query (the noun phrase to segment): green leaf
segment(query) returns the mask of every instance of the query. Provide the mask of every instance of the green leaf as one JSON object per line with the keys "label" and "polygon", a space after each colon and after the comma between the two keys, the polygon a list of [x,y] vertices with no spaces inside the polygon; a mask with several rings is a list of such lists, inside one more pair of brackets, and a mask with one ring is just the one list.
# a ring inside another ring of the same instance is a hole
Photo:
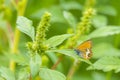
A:
{"label": "green leaf", "polygon": [[116,16],[117,12],[116,12],[115,8],[112,8],[114,7],[107,5],[105,6],[101,5],[103,6],[99,6],[97,9],[98,12],[112,16]]}
{"label": "green leaf", "polygon": [[81,61],[85,62],[89,64],[93,64],[88,60],[84,59],[77,55],[75,51],[73,50],[50,50],[46,52],[55,52],[63,54],[71,57],[75,59],[77,59]]}
{"label": "green leaf", "polygon": [[93,80],[106,80],[106,75],[102,74],[104,73],[100,73],[96,71],[94,72],[92,72],[92,74]]}
{"label": "green leaf", "polygon": [[64,11],[63,13],[65,18],[70,25],[72,27],[73,27],[74,30],[76,26],[76,22],[77,23],[75,18],[70,12]]}
{"label": "green leaf", "polygon": [[28,80],[28,76],[30,75],[29,68],[27,67],[23,67],[25,68],[21,67],[23,68],[17,69],[17,74],[16,72],[17,76],[17,79],[15,80]]}
{"label": "green leaf", "polygon": [[41,79],[42,80],[66,80],[66,77],[61,73],[57,71],[48,69],[46,68],[41,68],[39,74],[39,75]]}
{"label": "green leaf", "polygon": [[106,27],[107,23],[107,18],[105,16],[101,15],[97,15],[93,17],[92,20],[93,25],[97,28]]}
{"label": "green leaf", "polygon": [[11,72],[8,68],[2,67],[0,67],[0,75],[3,77],[7,80],[15,80],[15,77],[12,71]]}
{"label": "green leaf", "polygon": [[116,27],[118,26],[109,26],[105,27],[99,28],[92,32],[88,37],[91,38],[95,38],[108,36],[118,34],[120,33],[120,26]]}
{"label": "green leaf", "polygon": [[44,44],[49,46],[50,47],[55,47],[59,45],[65,40],[72,36],[72,34],[63,34],[65,35],[61,35],[55,36],[45,41]]}
{"label": "green leaf", "polygon": [[22,54],[10,54],[12,53],[9,54],[6,52],[4,53],[7,58],[10,59],[14,60],[14,61],[20,65],[25,66],[25,65],[29,65],[29,59],[30,61],[29,57]]}
{"label": "green leaf", "polygon": [[32,76],[33,79],[38,73],[40,69],[41,63],[42,63],[41,58],[39,55],[40,54],[37,54],[33,56],[32,57],[30,61],[30,68]]}
{"label": "green leaf", "polygon": [[83,6],[82,8],[82,4],[81,6],[78,2],[74,1],[70,1],[68,2],[64,2],[60,5],[66,10],[73,10],[71,9],[76,10],[74,9],[82,10]]}
{"label": "green leaf", "polygon": [[17,24],[17,28],[22,32],[26,34],[30,37],[31,37],[32,40],[34,40],[35,33],[34,28],[32,25],[33,25],[32,21],[22,16],[19,16],[16,23]]}
{"label": "green leaf", "polygon": [[101,43],[99,44],[98,44],[92,47],[94,48],[92,50],[93,54],[93,58],[100,58],[106,56],[117,56],[115,57],[120,56],[120,50],[119,50],[115,48],[111,45],[107,43]]}
{"label": "green leaf", "polygon": [[107,56],[103,57],[96,61],[92,66],[88,67],[88,70],[92,70],[97,69],[98,70],[102,70],[106,72],[108,71],[115,70],[115,72],[120,72],[120,59],[118,57],[110,56]]}
{"label": "green leaf", "polygon": [[63,14],[63,13],[60,6],[54,6],[47,8],[43,8],[38,10],[35,12],[31,14],[31,18],[32,17],[36,19],[40,19],[43,13],[46,12],[46,11],[51,13],[52,17],[51,18],[51,22],[55,23],[56,22],[64,23],[65,21]]}

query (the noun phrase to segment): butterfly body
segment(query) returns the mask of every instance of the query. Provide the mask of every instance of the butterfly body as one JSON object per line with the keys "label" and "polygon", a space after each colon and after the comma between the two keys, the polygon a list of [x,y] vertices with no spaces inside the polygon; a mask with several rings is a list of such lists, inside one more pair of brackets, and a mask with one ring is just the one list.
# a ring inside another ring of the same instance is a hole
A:
{"label": "butterfly body", "polygon": [[79,45],[75,50],[75,51],[77,54],[77,55],[81,56],[81,57],[86,59],[90,59],[92,55],[92,50],[91,52],[92,45],[90,40],[86,41]]}
{"label": "butterfly body", "polygon": [[81,51],[80,51],[76,49],[73,50],[78,54],[76,55],[81,55]]}

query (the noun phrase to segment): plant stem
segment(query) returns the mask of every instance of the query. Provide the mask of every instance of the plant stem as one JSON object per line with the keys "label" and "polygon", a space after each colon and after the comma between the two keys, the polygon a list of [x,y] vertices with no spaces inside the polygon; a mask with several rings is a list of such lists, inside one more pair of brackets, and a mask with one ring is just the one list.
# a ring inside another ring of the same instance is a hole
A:
{"label": "plant stem", "polygon": [[112,72],[113,71],[108,71],[110,72],[107,72],[106,76],[106,80],[111,80]]}
{"label": "plant stem", "polygon": [[95,6],[96,2],[96,0],[86,0],[85,8],[86,6],[86,8],[93,7]]}
{"label": "plant stem", "polygon": [[[20,39],[20,31],[17,28],[15,29],[15,34],[14,34],[14,41],[13,41],[13,45],[11,49],[11,52],[12,54],[16,54],[18,49],[19,39]],[[21,16],[24,15],[24,12],[26,7],[27,0],[23,0],[17,3],[16,5],[18,4],[18,7],[17,10],[18,10],[18,16]],[[14,62],[14,60],[12,60],[10,61],[10,66],[9,66],[12,71],[15,71],[15,66],[16,66],[16,63]],[[20,3],[19,5],[18,3]],[[16,6],[15,6],[16,7]]]}
{"label": "plant stem", "polygon": [[32,77],[30,73],[29,80],[32,80]]}
{"label": "plant stem", "polygon": [[67,76],[67,80],[71,80],[72,77],[74,73],[78,67],[78,66],[80,62],[77,60],[75,60],[70,70],[69,71],[68,75]]}
{"label": "plant stem", "polygon": [[54,70],[54,68],[55,70],[58,65],[62,60],[64,56],[65,55],[61,55],[57,61],[57,62],[50,68]]}
{"label": "plant stem", "polygon": [[14,34],[13,33],[10,22],[7,22],[7,30],[9,34],[8,33],[9,40],[9,44],[11,48],[13,45]]}
{"label": "plant stem", "polygon": [[[20,36],[20,32],[17,28],[15,31],[15,36],[12,49],[11,50],[12,54],[13,54],[17,53],[18,45]],[[10,68],[13,72],[15,69],[15,63],[12,59],[10,62]]]}

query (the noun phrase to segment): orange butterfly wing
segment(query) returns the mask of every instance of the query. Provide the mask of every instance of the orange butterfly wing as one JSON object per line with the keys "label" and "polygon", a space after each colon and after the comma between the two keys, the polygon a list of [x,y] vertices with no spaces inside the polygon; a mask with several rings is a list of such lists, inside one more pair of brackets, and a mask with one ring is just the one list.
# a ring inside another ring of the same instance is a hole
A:
{"label": "orange butterfly wing", "polygon": [[92,47],[92,43],[89,39],[88,41],[86,41],[81,44],[76,48],[79,50],[83,50],[87,48],[91,49]]}
{"label": "orange butterfly wing", "polygon": [[[77,47],[77,51],[78,50],[83,54],[81,54],[83,58],[88,59],[90,59],[92,55],[92,51],[91,50],[92,46],[92,42],[89,40],[87,41],[86,41],[81,44]],[[90,53],[87,53],[88,52]],[[86,56],[86,54],[87,54],[87,55]]]}

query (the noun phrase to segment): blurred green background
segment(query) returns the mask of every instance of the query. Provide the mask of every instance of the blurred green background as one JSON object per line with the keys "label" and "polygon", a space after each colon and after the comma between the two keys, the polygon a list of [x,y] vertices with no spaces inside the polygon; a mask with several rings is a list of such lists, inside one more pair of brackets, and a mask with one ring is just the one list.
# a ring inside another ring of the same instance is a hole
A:
{"label": "blurred green background", "polygon": [[[53,37],[51,36],[62,34],[66,34],[68,29],[71,28],[73,28],[67,21],[64,16],[64,11],[66,11],[70,12],[73,16],[77,25],[78,21],[79,23],[82,16],[82,14],[86,7],[87,6],[93,7],[96,11],[96,14],[93,16],[91,26],[92,26],[91,31],[91,32],[95,30],[103,27],[112,26],[116,26],[120,27],[120,0],[28,0],[27,6],[25,11],[25,15],[23,15],[33,21],[33,25],[36,26],[37,26],[44,12],[50,12],[52,16],[51,17],[51,21],[49,29],[47,33],[46,32],[47,38]],[[14,31],[16,26],[17,11],[16,10],[12,5],[11,2],[11,0],[0,0],[0,62],[0,66],[9,66],[9,59],[4,56],[3,52],[8,52],[10,49],[10,42],[9,37],[10,39],[9,32],[10,32],[8,28],[9,28],[7,22],[10,22],[11,28],[12,26],[12,31]],[[106,56],[115,56],[119,58],[120,56],[120,34],[116,34],[107,36],[104,37],[92,38],[93,46],[93,56],[91,60],[92,64],[100,58]],[[120,75],[118,71],[118,73],[114,73],[114,71],[93,70],[86,70],[87,67],[89,67],[89,65],[85,63],[81,63],[79,67],[79,68],[74,75],[73,80],[120,80]],[[69,69],[72,64],[72,61],[68,56],[64,57],[63,62],[59,65],[57,69],[61,72],[67,75]],[[26,42],[31,41],[31,39],[26,35],[22,33],[21,34],[19,47],[19,51],[24,54],[27,52],[26,46]],[[47,64],[49,68],[51,67],[57,58],[52,56],[48,56],[52,58],[52,60],[48,60]],[[1,6],[4,5],[7,9],[7,14],[4,13],[5,9],[1,9],[3,8]],[[120,70],[120,62],[118,65]]]}

